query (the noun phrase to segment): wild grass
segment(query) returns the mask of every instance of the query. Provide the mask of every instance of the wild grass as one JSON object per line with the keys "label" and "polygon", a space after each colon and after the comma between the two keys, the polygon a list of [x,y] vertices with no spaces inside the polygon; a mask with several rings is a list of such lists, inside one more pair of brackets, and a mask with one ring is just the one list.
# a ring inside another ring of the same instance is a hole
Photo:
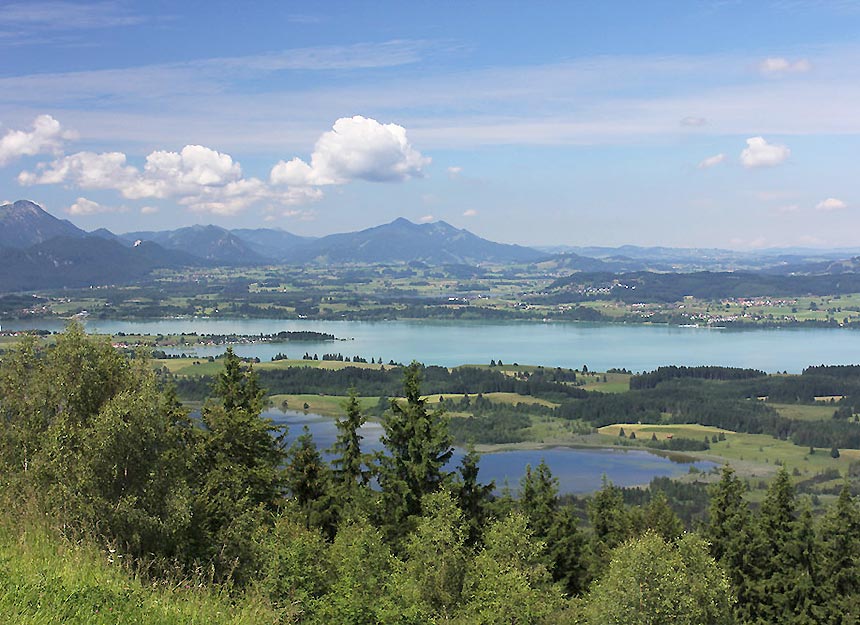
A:
{"label": "wild grass", "polygon": [[[223,363],[220,359],[210,362],[207,358],[199,357],[190,357],[188,358],[178,358],[153,360],[153,364],[159,368],[166,367],[170,372],[178,375],[213,376],[223,371]],[[335,361],[309,360],[282,360],[270,362],[263,362],[253,365],[256,370],[273,370],[294,367],[307,367],[334,370],[339,370],[348,367],[354,367],[368,369],[379,369],[383,366],[389,369],[389,365],[384,365],[365,363],[358,363]]]}
{"label": "wild grass", "polygon": [[830,420],[836,410],[835,406],[826,404],[820,405],[784,404],[769,402],[767,403],[776,410],[780,415],[786,418],[811,421]]}
{"label": "wild grass", "polygon": [[[339,417],[345,415],[345,405],[348,398],[344,396],[309,394],[278,394],[270,397],[270,404],[274,409],[285,408],[289,410],[298,410],[329,417]],[[378,397],[358,397],[360,408],[366,412],[370,408],[378,403]],[[308,407],[304,408],[305,403]]]}
{"label": "wild grass", "polygon": [[290,622],[260,599],[252,596],[232,597],[225,591],[180,580],[156,583],[130,572],[117,554],[84,542],[74,543],[60,538],[48,529],[30,521],[12,523],[6,519],[0,521],[0,622],[18,625],[228,625],[258,625]]}

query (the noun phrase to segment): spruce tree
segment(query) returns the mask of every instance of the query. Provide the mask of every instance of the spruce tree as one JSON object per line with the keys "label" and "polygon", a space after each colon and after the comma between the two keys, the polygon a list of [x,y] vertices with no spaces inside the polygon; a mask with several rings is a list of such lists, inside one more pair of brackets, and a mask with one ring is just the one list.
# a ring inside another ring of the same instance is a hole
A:
{"label": "spruce tree", "polygon": [[440,411],[428,412],[425,401],[420,394],[420,365],[414,362],[404,369],[404,386],[405,404],[392,398],[389,410],[383,422],[384,434],[381,440],[388,453],[378,455],[378,478],[383,497],[382,520],[390,537],[396,540],[402,537],[408,528],[408,518],[421,514],[421,497],[437,490],[451,475],[443,469],[453,454],[450,436]]}
{"label": "spruce tree", "polygon": [[285,473],[285,487],[297,504],[307,528],[316,527],[333,535],[333,509],[329,492],[330,488],[330,470],[323,460],[309,430],[306,425],[302,433],[288,449]]}
{"label": "spruce tree", "polygon": [[585,536],[578,526],[578,520],[573,505],[563,505],[558,508],[553,517],[552,523],[548,529],[546,539],[549,567],[554,581],[559,582],[569,596],[576,596],[583,592],[587,586],[589,579],[589,558],[587,541]]}
{"label": "spruce tree", "polygon": [[336,426],[338,431],[336,440],[330,451],[334,456],[331,463],[334,468],[333,477],[338,487],[346,498],[351,497],[357,487],[366,485],[369,477],[363,468],[365,457],[361,450],[362,435],[358,432],[366,420],[361,411],[355,389],[349,390],[349,395],[345,408],[346,413],[344,418],[336,420]]}
{"label": "spruce tree", "polygon": [[604,474],[601,490],[597,492],[588,500],[587,505],[588,518],[592,528],[591,545],[592,558],[591,565],[591,577],[598,577],[608,563],[609,552],[614,548],[630,537],[632,528],[630,516],[625,507],[621,491],[610,482]]}
{"label": "spruce tree", "polygon": [[487,484],[481,484],[478,479],[479,471],[479,455],[471,446],[461,461],[455,481],[454,491],[459,508],[463,511],[466,527],[466,543],[470,546],[475,546],[480,542],[489,514],[488,507],[493,498],[494,482]]}
{"label": "spruce tree", "polygon": [[673,541],[679,538],[684,530],[684,525],[672,509],[667,498],[665,493],[661,490],[653,491],[651,499],[644,510],[643,521],[646,528],[650,529],[667,541]]}
{"label": "spruce tree", "polygon": [[285,458],[284,433],[276,436],[277,428],[270,419],[261,418],[265,394],[253,369],[243,367],[238,357],[228,348],[224,358],[224,369],[217,377],[213,389],[214,397],[205,404],[201,412],[201,420],[204,426],[198,446],[195,464],[197,475],[195,482],[199,484],[193,517],[197,536],[197,557],[208,559],[218,555],[217,574],[228,573],[251,563],[253,552],[250,536],[270,514],[278,509],[282,500],[284,481],[282,466]]}
{"label": "spruce tree", "polygon": [[860,509],[851,495],[849,484],[845,483],[836,502],[828,509],[821,522],[818,533],[819,575],[823,603],[820,622],[831,624],[843,624],[860,622],[860,549]]}
{"label": "spruce tree", "polygon": [[747,620],[791,624],[814,623],[812,615],[816,610],[815,585],[811,568],[815,556],[807,552],[810,541],[806,535],[809,531],[809,520],[799,516],[795,490],[787,470],[782,467],[767,492],[754,526],[755,531],[750,552],[753,565],[753,572],[747,609]]}
{"label": "spruce tree", "polygon": [[542,459],[536,470],[532,470],[530,465],[526,466],[525,474],[521,481],[519,502],[521,510],[526,517],[535,536],[541,539],[545,539],[559,505],[558,494],[558,479],[553,477],[549,468]]}

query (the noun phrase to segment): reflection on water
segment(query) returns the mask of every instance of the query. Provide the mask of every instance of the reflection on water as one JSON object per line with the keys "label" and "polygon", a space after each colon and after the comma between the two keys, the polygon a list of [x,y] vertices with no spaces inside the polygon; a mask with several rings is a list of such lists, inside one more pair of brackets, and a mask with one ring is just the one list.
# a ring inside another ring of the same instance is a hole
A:
{"label": "reflection on water", "polygon": [[[644,450],[628,449],[602,449],[558,447],[540,450],[513,450],[482,455],[480,463],[480,480],[486,483],[493,479],[499,489],[508,484],[512,489],[516,489],[527,465],[537,466],[544,459],[558,480],[561,493],[587,493],[600,489],[603,474],[617,486],[630,486],[649,483],[653,477],[677,477],[688,472],[691,465],[702,471],[708,471],[717,466],[711,462],[676,462]],[[306,425],[320,450],[324,452],[335,443],[337,431],[334,420],[314,414],[292,411],[271,410],[263,414],[279,424],[289,427],[287,439],[290,443],[298,437]],[[378,423],[367,423],[361,430],[363,449],[366,453],[383,450],[380,440],[382,428]],[[463,449],[456,449],[452,462],[456,467],[464,454]],[[330,459],[331,455],[324,453],[325,457]]]}

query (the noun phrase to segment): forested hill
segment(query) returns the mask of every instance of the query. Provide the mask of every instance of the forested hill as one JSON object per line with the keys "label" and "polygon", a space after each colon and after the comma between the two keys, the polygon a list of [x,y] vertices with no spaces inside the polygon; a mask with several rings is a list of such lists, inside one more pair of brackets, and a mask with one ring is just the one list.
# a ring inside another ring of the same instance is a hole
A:
{"label": "forested hill", "polygon": [[641,302],[673,302],[682,300],[687,296],[704,299],[737,298],[748,298],[779,295],[789,297],[812,295],[834,295],[860,292],[860,274],[782,276],[759,273],[737,272],[655,273],[649,271],[619,274],[601,273],[579,273],[555,280],[546,290],[545,300],[580,301],[591,299],[613,299],[630,303]]}
{"label": "forested hill", "polygon": [[168,251],[153,243],[147,242],[131,247],[97,236],[67,237],[61,236],[21,249],[10,248],[0,249],[0,292],[12,291],[114,284],[125,284],[146,278],[155,269],[182,266],[192,266],[199,263],[198,259],[178,251]]}

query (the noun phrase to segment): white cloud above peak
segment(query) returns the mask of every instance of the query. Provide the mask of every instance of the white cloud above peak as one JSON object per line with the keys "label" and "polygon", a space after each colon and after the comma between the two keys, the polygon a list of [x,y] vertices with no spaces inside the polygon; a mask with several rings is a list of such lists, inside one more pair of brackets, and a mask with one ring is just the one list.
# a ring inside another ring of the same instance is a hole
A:
{"label": "white cloud above peak", "polygon": [[106,206],[94,201],[88,199],[84,197],[80,197],[66,210],[70,215],[77,216],[88,216],[102,213],[123,212],[127,210],[123,207],[116,207]]}
{"label": "white cloud above peak", "polygon": [[407,137],[405,128],[395,124],[382,124],[375,119],[358,116],[341,118],[336,121],[331,131],[324,133],[317,141],[309,163],[298,158],[277,163],[271,170],[270,177],[272,183],[299,186],[319,186],[344,184],[354,180],[362,180],[376,182],[395,182],[423,176],[423,168],[430,163],[430,158],[424,156],[412,146]]}
{"label": "white cloud above peak", "polygon": [[0,137],[0,166],[5,165],[21,157],[49,153],[58,154],[65,141],[76,138],[76,133],[62,128],[60,123],[50,115],[39,115],[34,119],[31,131],[19,130],[9,130]]}
{"label": "white cloud above peak", "polygon": [[781,164],[790,156],[791,152],[787,146],[776,144],[770,144],[761,136],[746,139],[747,147],[740,153],[740,160],[744,167],[749,168],[771,167]]}
{"label": "white cloud above peak", "polygon": [[[126,155],[121,152],[96,153],[92,152],[80,152],[58,158],[51,162],[40,164],[35,171],[22,171],[17,179],[21,185],[49,184],[65,184],[84,189],[114,189],[127,199],[157,199],[178,198],[178,202],[194,211],[228,215],[234,215],[262,199],[282,203],[296,203],[299,199],[293,194],[273,191],[258,178],[243,178],[241,166],[228,155],[200,145],[187,145],[180,152],[156,151],[149,154],[142,169],[128,164]],[[88,214],[95,212],[92,206],[79,203],[78,211],[90,210]],[[304,192],[302,200],[312,196]]]}

